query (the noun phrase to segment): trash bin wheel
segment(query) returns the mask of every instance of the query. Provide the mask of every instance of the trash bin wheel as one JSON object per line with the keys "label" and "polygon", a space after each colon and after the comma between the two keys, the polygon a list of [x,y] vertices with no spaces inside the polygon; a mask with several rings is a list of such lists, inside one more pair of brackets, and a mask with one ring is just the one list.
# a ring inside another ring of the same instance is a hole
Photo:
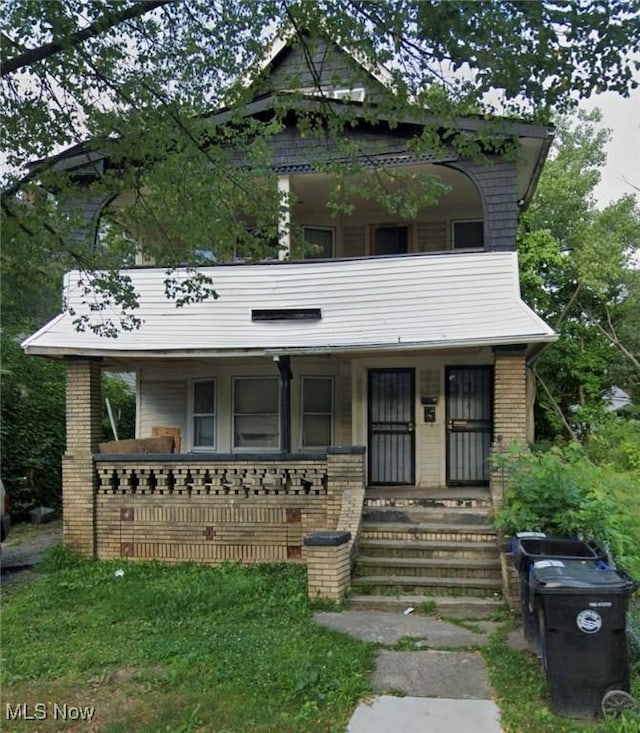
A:
{"label": "trash bin wheel", "polygon": [[627,691],[614,689],[607,692],[603,697],[601,703],[601,708],[605,717],[615,717],[626,710],[635,710],[636,704],[634,699]]}

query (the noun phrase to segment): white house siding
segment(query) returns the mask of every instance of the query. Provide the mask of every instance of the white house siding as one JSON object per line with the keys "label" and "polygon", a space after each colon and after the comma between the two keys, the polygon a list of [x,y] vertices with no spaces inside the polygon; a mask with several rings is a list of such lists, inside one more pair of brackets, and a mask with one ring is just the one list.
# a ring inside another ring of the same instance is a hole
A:
{"label": "white house siding", "polygon": [[137,415],[138,433],[136,437],[151,437],[153,426],[178,427],[183,435],[186,427],[185,418],[185,402],[187,394],[187,383],[184,379],[180,380],[172,379],[146,379],[141,371],[140,378],[140,385],[138,393]]}
{"label": "white house siding", "polygon": [[[192,450],[191,419],[191,384],[198,379],[216,379],[216,417],[217,439],[216,452],[232,452],[232,385],[234,377],[260,376],[278,378],[278,366],[270,359],[255,359],[237,360],[221,359],[217,360],[199,360],[195,363],[183,360],[141,367],[139,371],[140,386],[138,407],[139,421],[138,438],[150,437],[153,426],[178,427],[181,432],[183,453]],[[347,359],[319,358],[298,358],[292,359],[292,445],[294,450],[301,450],[301,393],[303,376],[325,376],[334,378],[334,445],[351,445],[351,400],[350,367]]]}
{"label": "white house siding", "polygon": [[[318,353],[352,353],[360,349],[371,352],[454,348],[554,341],[553,331],[520,300],[516,252],[456,252],[447,254],[420,254],[362,259],[203,268],[203,274],[212,276],[219,297],[179,308],[166,300],[164,293],[164,269],[144,269],[125,271],[139,294],[140,307],[136,314],[144,321],[137,331],[120,333],[118,339],[106,339],[95,333],[77,333],[70,313],[61,314],[22,344],[27,353],[60,356],[68,354],[140,359],[147,355],[183,357],[186,353],[204,356],[248,355]],[[253,309],[321,309],[319,320],[265,322],[251,318]],[[66,277],[68,303],[80,315],[91,315],[78,284],[81,275],[71,273]]]}
{"label": "white house siding", "polygon": [[[489,348],[471,350],[453,350],[437,354],[404,352],[390,357],[322,358],[298,357],[292,359],[292,447],[294,451],[301,451],[301,389],[303,376],[331,376],[334,380],[334,445],[366,445],[368,421],[367,406],[367,373],[370,368],[415,368],[415,448],[416,484],[430,487],[443,486],[446,482],[446,389],[445,370],[448,365],[493,365],[493,354]],[[241,360],[221,359],[190,361],[179,360],[140,367],[139,437],[149,437],[154,426],[178,427],[181,431],[183,452],[191,451],[192,440],[190,418],[191,383],[195,379],[212,378],[216,380],[216,400],[217,452],[232,452],[232,379],[241,376],[279,376],[274,361],[263,358]],[[425,422],[421,397],[437,397],[435,423]]]}

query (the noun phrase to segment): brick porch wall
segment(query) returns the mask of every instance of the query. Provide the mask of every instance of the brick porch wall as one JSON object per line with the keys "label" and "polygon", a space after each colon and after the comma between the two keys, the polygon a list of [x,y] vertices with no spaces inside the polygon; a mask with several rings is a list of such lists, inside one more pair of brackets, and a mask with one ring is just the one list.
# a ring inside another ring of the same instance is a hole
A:
{"label": "brick porch wall", "polygon": [[[100,558],[158,559],[165,561],[192,561],[215,564],[227,561],[246,563],[263,562],[304,561],[303,538],[316,531],[337,529],[344,504],[352,505],[355,484],[364,495],[364,449],[329,448],[326,457],[313,460],[292,455],[268,460],[234,457],[217,456],[208,461],[200,455],[160,456],[97,456],[101,483],[96,495],[96,555]],[[292,486],[285,489],[255,477],[264,475],[265,471],[282,475],[282,471],[316,478],[308,493]],[[205,487],[202,477],[206,474],[233,473],[235,483],[224,492],[216,482]],[[170,491],[165,482],[152,490],[146,477],[153,472],[157,477],[163,472],[178,476],[177,482]],[[118,485],[110,486],[112,470],[120,476]],[[187,474],[191,474],[190,484],[185,483]],[[135,476],[133,489],[129,476]],[[317,483],[324,473],[326,479]]]}
{"label": "brick porch wall", "polygon": [[93,457],[101,436],[101,361],[94,359],[70,359],[66,365],[66,428],[67,442],[62,464],[63,488],[63,539],[66,546],[80,556],[95,557],[95,499],[97,480]]}

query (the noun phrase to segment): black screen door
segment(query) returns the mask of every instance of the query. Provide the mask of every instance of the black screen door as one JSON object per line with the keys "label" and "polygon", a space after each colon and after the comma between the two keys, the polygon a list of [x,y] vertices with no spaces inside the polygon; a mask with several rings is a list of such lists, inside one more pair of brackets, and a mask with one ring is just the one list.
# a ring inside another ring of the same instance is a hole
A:
{"label": "black screen door", "polygon": [[369,485],[413,485],[415,481],[414,434],[415,394],[415,373],[413,369],[371,369],[368,373],[368,435]]}
{"label": "black screen door", "polygon": [[493,369],[490,365],[475,367],[448,367],[446,371],[447,389],[446,403],[447,421],[447,483],[451,485],[476,484],[485,484],[489,482],[489,469],[488,460],[493,431],[492,389]]}

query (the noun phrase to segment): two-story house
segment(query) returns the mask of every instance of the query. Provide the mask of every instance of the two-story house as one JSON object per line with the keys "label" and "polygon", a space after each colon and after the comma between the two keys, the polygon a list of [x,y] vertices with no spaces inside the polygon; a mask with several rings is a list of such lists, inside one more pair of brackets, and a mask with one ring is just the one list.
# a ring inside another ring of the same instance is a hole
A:
{"label": "two-story house", "polygon": [[[447,188],[435,205],[422,207],[413,218],[400,219],[366,196],[353,194],[348,209],[336,215],[328,206],[332,173],[313,166],[318,147],[297,129],[295,113],[272,139],[271,169],[289,204],[280,222],[278,260],[221,264],[207,268],[219,297],[177,308],[164,297],[165,269],[142,265],[126,271],[139,295],[141,327],[111,339],[76,330],[66,310],[23,343],[26,353],[64,360],[68,370],[67,449],[64,459],[64,539],[70,548],[87,556],[218,562],[304,560],[303,536],[317,529],[347,529],[362,537],[360,571],[365,585],[453,595],[493,595],[502,588],[495,567],[495,538],[485,518],[501,487],[488,462],[491,451],[526,442],[531,430],[533,395],[527,376],[527,360],[555,334],[520,298],[516,244],[517,213],[529,202],[551,141],[552,128],[504,121],[500,132],[517,148],[517,156],[487,148],[482,156],[466,158],[445,138],[434,152],[417,152],[411,142],[437,120],[414,110],[403,119],[371,118],[372,101],[384,91],[385,77],[366,70],[335,42],[316,43],[313,74],[299,41],[277,45],[268,61],[270,92],[260,90],[241,113],[266,122],[295,79],[297,104],[349,109],[349,134],[363,146],[362,180],[380,168],[438,176]],[[171,436],[161,453],[99,453],[102,368],[136,372],[136,439]],[[50,164],[81,169],[84,181],[109,166],[101,152],[79,145]],[[455,130],[471,139],[485,137],[492,123],[476,116],[456,119]],[[65,278],[65,302],[78,314],[87,311],[77,272]],[[93,237],[106,200],[83,199],[88,236]],[[365,539],[381,562],[367,571]],[[293,226],[313,248],[301,251],[292,234]],[[461,544],[458,554],[446,548],[456,538]],[[467,574],[461,590],[451,579]]]}

